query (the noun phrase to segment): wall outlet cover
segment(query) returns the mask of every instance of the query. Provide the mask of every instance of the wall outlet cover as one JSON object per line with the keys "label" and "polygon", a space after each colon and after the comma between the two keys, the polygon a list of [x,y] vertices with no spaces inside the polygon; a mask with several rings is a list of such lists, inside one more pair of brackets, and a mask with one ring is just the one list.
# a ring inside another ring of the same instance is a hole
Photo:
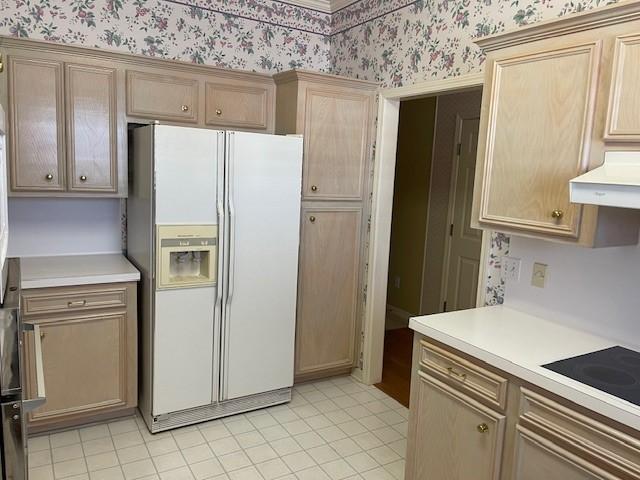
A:
{"label": "wall outlet cover", "polygon": [[504,256],[502,258],[502,262],[501,273],[502,279],[506,281],[519,282],[520,278],[521,264],[521,259],[519,258]]}
{"label": "wall outlet cover", "polygon": [[547,269],[548,265],[536,262],[533,266],[532,274],[531,285],[540,288],[545,288],[546,283]]}

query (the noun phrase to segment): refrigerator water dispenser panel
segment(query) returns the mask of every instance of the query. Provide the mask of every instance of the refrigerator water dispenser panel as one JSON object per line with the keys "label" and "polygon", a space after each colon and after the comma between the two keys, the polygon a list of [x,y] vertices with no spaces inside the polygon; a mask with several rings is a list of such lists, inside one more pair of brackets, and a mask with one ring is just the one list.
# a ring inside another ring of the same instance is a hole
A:
{"label": "refrigerator water dispenser panel", "polygon": [[158,264],[157,289],[169,289],[216,285],[217,275],[218,227],[214,225],[161,225],[157,227],[158,257]]}

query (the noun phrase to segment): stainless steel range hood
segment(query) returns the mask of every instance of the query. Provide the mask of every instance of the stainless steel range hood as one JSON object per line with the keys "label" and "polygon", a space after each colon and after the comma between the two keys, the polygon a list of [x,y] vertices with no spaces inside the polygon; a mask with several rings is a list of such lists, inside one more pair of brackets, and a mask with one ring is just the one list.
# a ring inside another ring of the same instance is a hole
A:
{"label": "stainless steel range hood", "polygon": [[589,204],[605,206],[640,209],[640,151],[629,152],[615,151],[605,152],[605,160],[603,165],[576,178],[570,180],[570,199],[572,203]]}

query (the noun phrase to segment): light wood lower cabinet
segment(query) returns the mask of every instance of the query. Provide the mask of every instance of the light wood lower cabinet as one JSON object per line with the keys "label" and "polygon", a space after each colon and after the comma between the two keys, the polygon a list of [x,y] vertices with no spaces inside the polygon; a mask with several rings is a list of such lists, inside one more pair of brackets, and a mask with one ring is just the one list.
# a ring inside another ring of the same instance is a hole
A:
{"label": "light wood lower cabinet", "polygon": [[327,207],[303,207],[302,215],[296,350],[295,373],[297,381],[350,371],[355,362],[360,250],[361,209],[357,207]]}
{"label": "light wood lower cabinet", "polygon": [[518,426],[516,434],[516,456],[513,480],[621,480],[621,477],[608,473],[591,463],[573,454],[541,436],[525,428]]}
{"label": "light wood lower cabinet", "polygon": [[406,480],[640,480],[640,433],[547,392],[449,347],[416,333],[414,337],[414,351],[406,465]]}
{"label": "light wood lower cabinet", "polygon": [[[129,413],[137,406],[137,344],[136,285],[132,283],[81,287],[68,287],[28,290],[23,291],[23,302],[27,305],[41,305],[39,309],[26,310],[23,316],[23,322],[39,325],[39,339],[34,338],[32,331],[25,334],[24,359],[27,375],[27,398],[36,397],[36,357],[35,342],[40,340],[46,393],[46,403],[29,414],[28,423],[31,429],[37,431],[65,427]],[[95,301],[102,289],[106,297],[111,296],[117,291],[124,303],[100,308]]]}
{"label": "light wood lower cabinet", "polygon": [[505,424],[505,416],[488,408],[448,385],[419,371],[413,382],[412,405],[409,438],[411,449],[407,458],[407,478],[418,480],[499,480]]}

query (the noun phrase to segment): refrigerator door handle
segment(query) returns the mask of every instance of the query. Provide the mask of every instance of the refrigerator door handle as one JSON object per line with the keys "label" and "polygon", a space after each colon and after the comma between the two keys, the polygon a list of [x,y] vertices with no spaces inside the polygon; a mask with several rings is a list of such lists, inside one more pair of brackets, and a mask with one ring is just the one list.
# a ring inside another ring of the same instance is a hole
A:
{"label": "refrigerator door handle", "polygon": [[229,228],[229,257],[228,266],[227,305],[230,305],[232,300],[234,291],[235,249],[235,221],[234,184],[234,170],[233,145],[234,137],[232,131],[229,135],[228,160],[228,168],[229,172],[227,189],[228,189]]}
{"label": "refrigerator door handle", "polygon": [[23,331],[33,331],[35,356],[36,376],[36,386],[37,394],[35,398],[23,401],[23,409],[26,414],[40,407],[46,403],[46,396],[43,365],[42,346],[42,338],[39,324],[23,323]]}

